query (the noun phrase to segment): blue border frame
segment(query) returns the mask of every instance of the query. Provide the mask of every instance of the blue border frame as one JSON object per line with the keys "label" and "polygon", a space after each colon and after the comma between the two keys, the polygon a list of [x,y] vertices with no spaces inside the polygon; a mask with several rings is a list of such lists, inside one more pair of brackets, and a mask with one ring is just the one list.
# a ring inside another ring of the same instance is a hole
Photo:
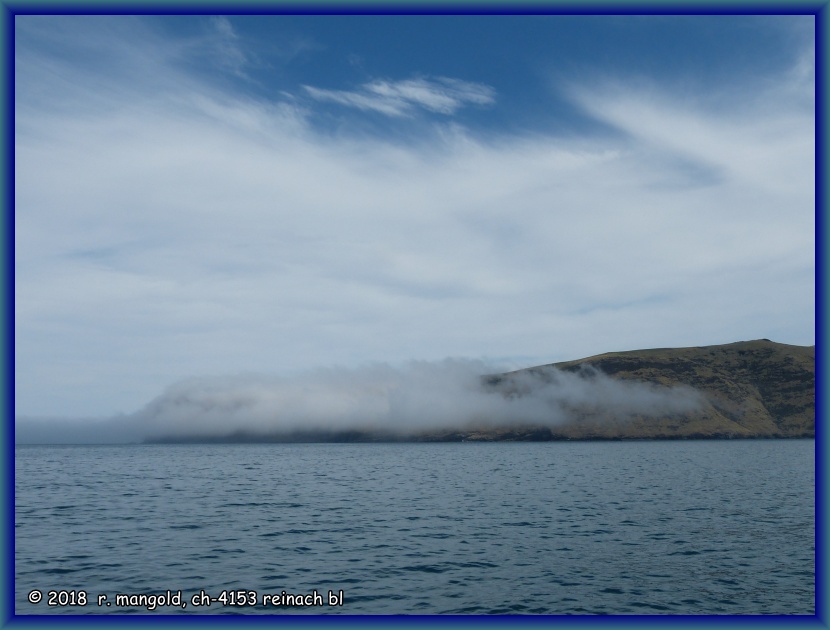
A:
{"label": "blue border frame", "polygon": [[14,543],[13,520],[4,517],[8,514],[14,514],[14,378],[13,374],[14,340],[13,298],[14,276],[14,203],[13,176],[14,139],[14,90],[13,86],[14,66],[14,20],[12,11],[4,4],[0,13],[0,29],[2,33],[3,113],[2,137],[3,155],[3,243],[3,338],[2,346],[3,366],[3,384],[2,397],[4,416],[0,441],[0,446],[3,450],[0,496],[4,510],[0,519],[0,536],[2,540],[2,571],[0,575],[0,623],[6,624],[12,613],[7,606],[13,606],[14,580]]}
{"label": "blue border frame", "polygon": [[807,14],[816,16],[815,176],[816,226],[816,358],[815,615],[794,617],[773,615],[754,616],[644,615],[597,617],[535,616],[376,616],[352,615],[323,617],[289,616],[213,616],[185,617],[166,615],[65,615],[14,615],[14,530],[7,518],[0,519],[2,543],[2,569],[0,573],[0,625],[35,627],[69,624],[86,626],[117,625],[209,625],[233,623],[274,624],[307,628],[340,625],[377,626],[381,625],[414,626],[500,625],[596,627],[610,625],[653,626],[667,624],[684,626],[739,625],[754,627],[828,627],[827,543],[823,535],[827,526],[827,471],[828,437],[824,424],[828,407],[825,397],[827,344],[822,325],[827,312],[825,287],[828,256],[823,244],[827,243],[826,154],[826,37],[830,0],[764,3],[750,0],[724,3],[688,0],[666,4],[666,0],[627,2],[606,0],[521,2],[513,4],[472,2],[387,2],[279,1],[203,2],[166,3],[162,0],[132,0],[121,3],[110,0],[77,2],[0,0],[0,28],[3,44],[3,145],[4,267],[3,406],[5,419],[0,439],[3,456],[0,500],[7,513],[14,514],[14,168],[14,16],[20,14],[377,14],[487,14],[498,15],[521,14],[667,14],[763,14],[768,15]]}
{"label": "blue border frame", "polygon": [[827,466],[824,458],[828,452],[828,438],[824,421],[827,417],[826,384],[827,379],[826,362],[828,349],[823,326],[826,315],[826,278],[828,255],[823,245],[827,242],[827,205],[825,176],[827,172],[826,149],[826,56],[827,52],[826,39],[829,14],[826,3],[817,13],[815,59],[816,83],[815,102],[816,112],[815,123],[816,145],[815,179],[816,211],[816,344],[817,353],[816,360],[816,500],[815,504],[816,516],[816,615],[826,627],[828,623],[827,592],[827,563],[828,559],[825,534],[827,527]]}
{"label": "blue border frame", "polygon": [[46,14],[77,15],[97,14],[104,15],[127,15],[136,14],[159,15],[289,15],[293,14],[312,15],[444,15],[455,14],[478,15],[629,15],[646,14],[673,15],[820,15],[829,4],[824,0],[804,0],[765,2],[761,0],[730,0],[724,3],[713,0],[686,0],[675,2],[668,0],[640,0],[632,2],[625,0],[544,0],[511,2],[502,0],[494,0],[491,4],[485,0],[450,1],[434,0],[382,0],[355,2],[348,0],[242,0],[238,2],[219,0],[214,4],[207,0],[185,0],[177,3],[160,0],[129,0],[121,3],[116,0],[88,0],[76,2],[72,0],[7,0],[0,3],[10,16]]}

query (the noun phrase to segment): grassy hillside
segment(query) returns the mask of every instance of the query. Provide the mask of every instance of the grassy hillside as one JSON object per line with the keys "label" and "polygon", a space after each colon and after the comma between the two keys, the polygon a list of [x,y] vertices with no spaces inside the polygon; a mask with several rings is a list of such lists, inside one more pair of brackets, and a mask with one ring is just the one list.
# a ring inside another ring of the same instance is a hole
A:
{"label": "grassy hillside", "polygon": [[582,439],[730,437],[815,437],[815,348],[780,344],[765,339],[721,345],[685,348],[669,348],[607,353],[578,360],[536,367],[489,378],[490,387],[505,389],[522,374],[541,378],[553,368],[567,372],[581,371],[584,366],[591,366],[615,379],[669,387],[684,386],[693,387],[702,394],[703,404],[695,411],[656,417],[632,415],[622,419],[609,412],[599,416],[576,411],[569,422],[549,430],[549,437],[541,427],[527,427],[526,436],[515,430],[477,432],[467,439]]}

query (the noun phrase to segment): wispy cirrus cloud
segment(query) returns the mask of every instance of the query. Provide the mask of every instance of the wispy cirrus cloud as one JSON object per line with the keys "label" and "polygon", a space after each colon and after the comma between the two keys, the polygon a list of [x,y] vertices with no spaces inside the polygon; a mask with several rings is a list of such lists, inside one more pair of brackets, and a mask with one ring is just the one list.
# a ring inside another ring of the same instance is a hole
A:
{"label": "wispy cirrus cloud", "polygon": [[225,17],[217,16],[211,18],[209,22],[211,31],[211,40],[216,58],[220,66],[243,78],[249,78],[245,70],[249,62],[248,55],[240,44],[239,37],[230,21]]}
{"label": "wispy cirrus cloud", "polygon": [[[631,81],[615,92],[586,76],[572,97],[582,113],[619,133],[558,137],[541,130],[528,136],[476,133],[427,115],[417,120],[418,142],[398,137],[323,133],[295,102],[275,102],[191,70],[205,53],[203,31],[189,40],[165,38],[139,19],[62,20],[42,15],[16,21],[15,154],[15,402],[18,415],[99,415],[138,409],[170,383],[194,375],[307,370],[321,365],[442,359],[447,356],[523,357],[521,365],[571,359],[610,350],[726,342],[762,336],[790,343],[814,343],[814,126],[809,56],[764,89],[742,89],[740,98],[760,105],[741,110],[707,107],[663,87],[648,90]],[[417,112],[452,112],[496,97],[486,86],[447,79],[414,79],[408,82],[376,82],[355,92],[399,122]]]}
{"label": "wispy cirrus cloud", "polygon": [[488,85],[444,77],[430,78],[416,78],[397,81],[377,80],[364,84],[357,90],[329,90],[306,85],[302,87],[310,97],[316,100],[332,102],[367,111],[375,111],[389,116],[398,117],[411,116],[419,109],[447,115],[451,115],[461,108],[468,105],[489,105],[495,102],[495,90]]}

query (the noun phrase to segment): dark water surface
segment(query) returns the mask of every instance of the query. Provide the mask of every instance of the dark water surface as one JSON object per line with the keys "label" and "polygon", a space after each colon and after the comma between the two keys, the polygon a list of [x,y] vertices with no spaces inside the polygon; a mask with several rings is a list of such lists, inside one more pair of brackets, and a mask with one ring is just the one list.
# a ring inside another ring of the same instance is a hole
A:
{"label": "dark water surface", "polygon": [[[16,447],[15,538],[16,613],[272,614],[287,613],[408,614],[814,614],[814,440],[720,441],[395,444],[27,446]],[[311,594],[315,589],[326,599],[330,590],[344,595],[343,606],[262,606],[263,594]],[[161,594],[180,591],[187,607],[116,606],[115,594]],[[236,588],[256,592],[256,606],[194,606],[190,598],[202,591],[213,598]],[[63,601],[86,592],[87,606],[46,606],[49,590],[77,591]],[[33,588],[42,591],[44,600],[35,605],[26,600]],[[106,595],[110,606],[97,606],[98,595]]]}

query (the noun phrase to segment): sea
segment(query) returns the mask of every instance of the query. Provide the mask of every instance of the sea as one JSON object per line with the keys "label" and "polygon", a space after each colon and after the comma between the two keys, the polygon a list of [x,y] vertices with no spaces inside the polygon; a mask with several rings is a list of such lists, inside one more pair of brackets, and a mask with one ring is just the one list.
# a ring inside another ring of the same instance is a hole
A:
{"label": "sea", "polygon": [[15,451],[15,615],[29,615],[799,615],[815,615],[815,442],[811,440],[662,441],[494,443],[16,446]]}

